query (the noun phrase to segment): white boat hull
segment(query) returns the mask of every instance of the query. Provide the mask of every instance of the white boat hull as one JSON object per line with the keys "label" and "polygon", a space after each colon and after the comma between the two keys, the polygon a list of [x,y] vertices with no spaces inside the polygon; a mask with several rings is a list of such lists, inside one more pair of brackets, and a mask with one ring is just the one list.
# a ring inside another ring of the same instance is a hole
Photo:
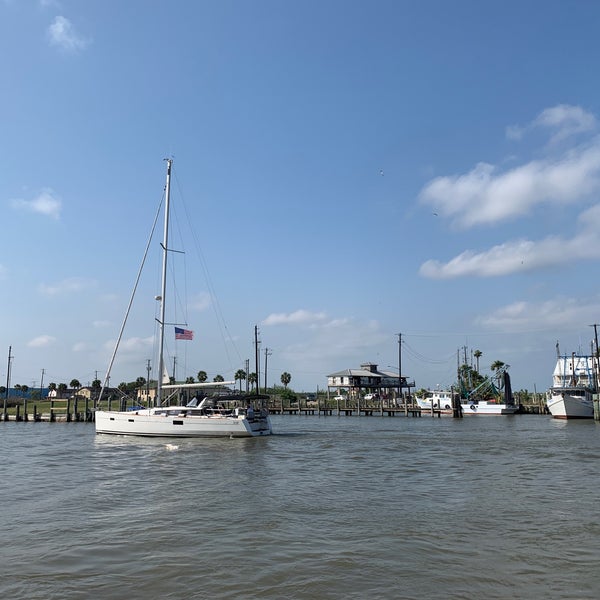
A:
{"label": "white boat hull", "polygon": [[96,433],[138,436],[161,437],[251,437],[270,435],[273,431],[268,415],[250,419],[244,415],[233,416],[211,415],[197,415],[191,416],[171,410],[163,411],[167,414],[154,414],[153,411],[142,410],[130,412],[110,411],[96,411],[95,416]]}
{"label": "white boat hull", "polygon": [[593,404],[591,394],[580,395],[573,395],[568,393],[568,391],[554,391],[548,403],[548,408],[553,418],[560,419],[590,419],[594,417]]}
{"label": "white boat hull", "polygon": [[461,403],[463,416],[474,415],[510,415],[517,414],[519,410],[518,405],[511,405],[492,403],[485,401],[480,401],[476,403]]}

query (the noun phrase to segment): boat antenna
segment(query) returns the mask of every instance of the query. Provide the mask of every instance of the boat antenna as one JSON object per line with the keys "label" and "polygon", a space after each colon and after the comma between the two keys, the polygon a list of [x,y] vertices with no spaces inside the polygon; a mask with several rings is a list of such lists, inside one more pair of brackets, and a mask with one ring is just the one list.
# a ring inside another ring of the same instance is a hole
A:
{"label": "boat antenna", "polygon": [[157,384],[157,389],[155,399],[155,406],[160,406],[161,402],[162,388],[162,374],[164,370],[164,336],[165,314],[166,281],[167,273],[167,262],[168,246],[169,224],[170,192],[170,186],[171,170],[173,158],[166,159],[167,167],[165,194],[164,223],[163,239],[162,248],[163,252],[161,286],[160,306],[159,325],[159,358]]}

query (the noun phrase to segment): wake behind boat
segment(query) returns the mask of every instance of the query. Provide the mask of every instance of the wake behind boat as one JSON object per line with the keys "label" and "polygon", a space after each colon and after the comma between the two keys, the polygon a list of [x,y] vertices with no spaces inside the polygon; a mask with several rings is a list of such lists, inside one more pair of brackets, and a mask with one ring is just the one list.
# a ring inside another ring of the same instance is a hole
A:
{"label": "wake behind boat", "polygon": [[[188,437],[255,437],[272,434],[272,428],[265,401],[268,397],[263,395],[226,397],[221,394],[213,398],[203,396],[200,401],[195,395],[190,401],[170,406],[171,398],[175,396],[181,398],[186,391],[197,393],[204,388],[230,385],[236,382],[223,382],[180,384],[166,384],[158,377],[155,396],[152,401],[153,406],[136,407],[132,410],[95,410],[96,433],[141,436]],[[162,276],[160,301],[159,343],[158,373],[165,373],[164,348],[165,306],[169,227],[170,189],[172,159],[167,159],[167,170],[164,207],[164,231],[162,247]],[[100,396],[100,400],[109,377],[117,349],[115,348]],[[168,397],[163,398],[163,392],[172,392]]]}

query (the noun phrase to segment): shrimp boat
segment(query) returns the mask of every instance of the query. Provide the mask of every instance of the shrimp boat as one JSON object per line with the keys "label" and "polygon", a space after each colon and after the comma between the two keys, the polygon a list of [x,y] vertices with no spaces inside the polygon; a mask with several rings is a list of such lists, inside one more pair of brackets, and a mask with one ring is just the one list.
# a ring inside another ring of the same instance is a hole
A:
{"label": "shrimp boat", "polygon": [[594,417],[593,396],[596,389],[594,362],[593,356],[585,355],[578,355],[574,353],[570,356],[558,356],[556,365],[553,374],[553,387],[548,391],[547,402],[548,409],[553,417],[557,419],[590,419]]}
{"label": "shrimp boat", "polygon": [[[268,397],[264,395],[245,396],[219,393],[212,397],[202,395],[202,391],[217,386],[235,385],[235,381],[225,381],[216,383],[166,384],[158,377],[156,393],[152,401],[153,406],[138,407],[128,410],[95,410],[96,433],[136,436],[173,437],[179,438],[192,437],[253,437],[271,435],[272,428],[265,401]],[[164,207],[164,230],[162,248],[162,274],[160,303],[159,334],[159,373],[165,373],[164,348],[165,309],[169,222],[170,188],[172,159],[167,159],[167,168]],[[192,399],[184,403],[170,404],[173,397],[182,398],[186,391],[194,394]],[[117,349],[116,347],[100,395],[100,401],[108,380]]]}

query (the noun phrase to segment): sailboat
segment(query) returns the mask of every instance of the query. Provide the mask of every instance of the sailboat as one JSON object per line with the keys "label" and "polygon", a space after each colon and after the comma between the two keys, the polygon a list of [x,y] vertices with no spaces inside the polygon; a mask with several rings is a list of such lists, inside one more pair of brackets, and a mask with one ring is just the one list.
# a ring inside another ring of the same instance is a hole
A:
{"label": "sailboat", "polygon": [[[160,376],[157,382],[156,393],[151,406],[135,407],[131,410],[95,410],[95,420],[96,434],[162,437],[253,437],[271,435],[272,428],[265,400],[267,396],[258,394],[250,396],[219,394],[215,396],[204,396],[201,392],[207,388],[235,384],[233,381],[184,384],[165,384]],[[159,373],[165,372],[164,350],[165,308],[169,228],[170,194],[172,159],[166,159],[167,167],[164,208],[164,228],[162,248],[162,271],[159,327]],[[183,391],[193,392],[193,397],[184,404],[170,405],[171,396],[181,397]],[[107,382],[116,351],[116,347],[105,380]]]}

